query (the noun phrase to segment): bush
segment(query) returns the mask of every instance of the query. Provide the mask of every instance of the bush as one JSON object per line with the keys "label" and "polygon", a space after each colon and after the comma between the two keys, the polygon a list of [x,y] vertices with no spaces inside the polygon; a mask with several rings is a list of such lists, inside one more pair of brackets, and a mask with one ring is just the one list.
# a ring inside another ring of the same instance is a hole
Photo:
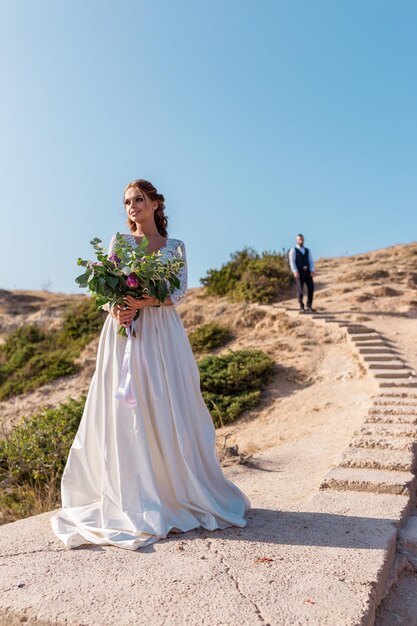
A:
{"label": "bush", "polygon": [[190,333],[189,338],[192,349],[196,352],[206,352],[223,346],[232,339],[232,335],[228,327],[214,323],[210,323],[198,326],[195,330]]}
{"label": "bush", "polygon": [[79,367],[74,363],[84,347],[99,333],[103,323],[104,313],[96,309],[92,298],[87,298],[76,304],[69,306],[64,313],[63,326],[58,330],[44,331],[35,324],[23,326],[9,335],[4,344],[0,348],[0,400],[33,390],[46,383],[66,375],[77,373]]}
{"label": "bush", "polygon": [[0,493],[0,508],[4,516],[15,519],[53,508],[60,502],[60,482],[67,458],[81,419],[85,403],[85,397],[78,400],[72,399],[53,409],[43,409],[30,418],[24,418],[4,440],[0,440],[0,481],[3,485],[3,489]]}
{"label": "bush", "polygon": [[103,324],[103,320],[108,316],[101,310],[97,310],[95,303],[93,298],[88,297],[78,303],[69,305],[65,313],[62,327],[60,332],[63,339],[80,340],[83,345],[89,342],[91,338],[100,333]]}
{"label": "bush", "polygon": [[254,407],[260,402],[261,392],[273,375],[274,361],[260,350],[243,350],[241,351],[230,351],[227,355],[213,356],[208,356],[198,362],[202,394],[211,414],[216,427],[232,422],[246,409]]}
{"label": "bush", "polygon": [[[3,523],[52,509],[60,503],[60,485],[62,474],[82,416],[85,404],[85,397],[78,400],[71,399],[55,408],[44,408],[30,418],[24,418],[4,440],[0,440],[0,510],[3,517]],[[208,356],[199,362],[201,386],[202,393],[216,427],[232,422],[245,410],[255,406],[260,402],[262,390],[273,375],[274,362],[265,353],[255,350],[229,352],[221,356]]]}
{"label": "bush", "polygon": [[217,295],[222,296],[230,294],[235,288],[245,270],[252,260],[258,259],[258,255],[253,248],[246,247],[242,250],[231,254],[231,260],[222,266],[219,270],[213,269],[208,271],[205,278],[200,279],[200,282],[206,287],[208,295]]}
{"label": "bush", "polygon": [[252,302],[269,303],[279,298],[285,290],[293,284],[294,279],[287,260],[287,253],[264,252],[260,255],[252,248],[247,247],[240,251],[233,253],[229,262],[225,264],[218,270],[209,270],[204,278],[199,280],[206,288],[208,295],[227,296],[232,300],[237,301],[242,300]]}

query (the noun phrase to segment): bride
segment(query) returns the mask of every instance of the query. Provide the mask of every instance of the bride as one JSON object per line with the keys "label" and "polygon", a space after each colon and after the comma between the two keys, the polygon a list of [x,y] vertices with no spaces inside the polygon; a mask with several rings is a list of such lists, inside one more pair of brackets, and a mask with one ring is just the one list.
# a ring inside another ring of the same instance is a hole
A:
{"label": "bride", "polygon": [[[236,485],[225,477],[216,454],[214,425],[200,391],[199,371],[176,306],[184,300],[187,284],[187,267],[185,262],[180,271],[180,285],[161,303],[149,295],[140,300],[127,295],[124,307],[117,306],[110,310],[101,332],[96,363],[82,418],[68,457],[61,481],[62,506],[50,519],[53,531],[69,549],[87,543],[112,545],[131,550],[151,544],[173,532],[185,532],[198,527],[210,530],[232,526],[245,527],[244,515],[250,508],[250,500]],[[161,250],[164,259],[180,255],[186,261],[184,242],[168,237],[164,198],[149,181],[140,179],[128,184],[123,195],[130,233],[123,236],[133,245],[138,245],[145,235],[148,240],[148,253]],[[117,399],[127,340],[116,333],[119,325],[130,326],[138,308],[142,311],[134,323],[137,336],[130,340],[130,398]],[[109,246],[109,256],[113,253],[116,240],[114,235]]]}

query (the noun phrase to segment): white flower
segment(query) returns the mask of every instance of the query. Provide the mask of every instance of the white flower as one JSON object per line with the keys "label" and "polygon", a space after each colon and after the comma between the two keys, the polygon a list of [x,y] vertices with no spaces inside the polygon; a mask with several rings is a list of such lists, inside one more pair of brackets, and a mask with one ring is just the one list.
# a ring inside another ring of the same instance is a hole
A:
{"label": "white flower", "polygon": [[130,275],[131,273],[131,268],[128,266],[124,266],[122,269],[122,273],[126,276]]}

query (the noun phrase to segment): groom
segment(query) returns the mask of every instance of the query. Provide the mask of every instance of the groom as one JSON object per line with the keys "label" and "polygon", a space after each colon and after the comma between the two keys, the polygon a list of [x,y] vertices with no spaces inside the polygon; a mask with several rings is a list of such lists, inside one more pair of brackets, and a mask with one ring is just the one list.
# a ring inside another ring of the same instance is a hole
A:
{"label": "groom", "polygon": [[312,255],[308,248],[304,247],[304,235],[298,234],[296,238],[296,246],[289,251],[289,260],[290,266],[295,278],[299,305],[299,312],[304,314],[305,310],[303,300],[303,294],[304,284],[307,284],[307,312],[313,312],[316,310],[312,308],[314,289],[314,283],[313,279],[314,273],[314,263]]}

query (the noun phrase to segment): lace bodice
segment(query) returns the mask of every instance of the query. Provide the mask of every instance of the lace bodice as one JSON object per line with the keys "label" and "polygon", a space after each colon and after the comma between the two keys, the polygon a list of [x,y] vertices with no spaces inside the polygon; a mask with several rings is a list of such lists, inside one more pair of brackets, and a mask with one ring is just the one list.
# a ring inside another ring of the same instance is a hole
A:
{"label": "lace bodice", "polygon": [[[160,249],[162,253],[163,258],[166,259],[173,257],[181,258],[184,262],[178,276],[180,283],[180,287],[174,290],[169,294],[174,306],[178,305],[184,300],[187,288],[188,276],[186,254],[184,242],[178,239],[171,238],[167,238],[165,245]],[[135,247],[138,245],[134,235],[124,233],[123,235],[131,245]],[[116,237],[114,234],[110,242],[108,250],[109,255],[115,251]],[[106,304],[102,308],[109,310]]]}

